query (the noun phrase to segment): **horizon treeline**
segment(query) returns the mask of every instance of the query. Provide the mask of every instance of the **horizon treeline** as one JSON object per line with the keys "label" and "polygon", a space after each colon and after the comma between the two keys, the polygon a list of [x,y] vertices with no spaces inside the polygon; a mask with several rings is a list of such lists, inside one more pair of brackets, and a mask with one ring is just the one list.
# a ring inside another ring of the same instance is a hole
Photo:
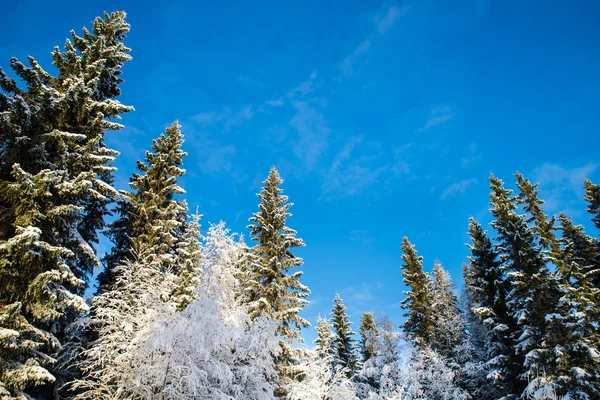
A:
{"label": "horizon treeline", "polygon": [[[458,294],[448,272],[436,261],[431,274],[424,272],[422,258],[407,238],[402,239],[401,273],[408,290],[399,299],[408,319],[400,327],[383,315],[365,312],[355,333],[341,296],[335,295],[330,318],[317,318],[314,347],[304,346],[300,331],[312,325],[299,315],[308,302],[309,288],[301,283],[303,261],[292,252],[305,244],[287,224],[291,205],[281,187],[283,180],[272,166],[258,195],[258,206],[247,227],[251,245],[222,222],[210,225],[205,236],[200,233],[201,213],[190,211],[178,179],[185,175],[182,131],[176,121],[154,140],[130,179],[128,191],[114,189],[116,150],[106,147],[105,134],[123,129],[117,120],[134,108],[119,102],[122,66],[132,59],[124,42],[130,28],[124,12],[112,12],[96,18],[80,37],[73,31],[63,47],[52,51],[53,72],[48,72],[30,56],[27,65],[14,58],[9,63],[19,83],[0,70],[0,399],[306,399],[313,400],[390,399],[600,399],[600,243],[564,214],[546,216],[537,185],[516,173],[517,194],[506,188],[500,179],[490,176],[491,235],[474,219],[469,220],[470,256],[463,268],[465,292]],[[600,187],[585,179],[585,199],[594,226],[600,230]],[[101,259],[96,252],[100,234],[106,235],[114,245]],[[82,297],[98,269],[96,292],[89,300]]]}

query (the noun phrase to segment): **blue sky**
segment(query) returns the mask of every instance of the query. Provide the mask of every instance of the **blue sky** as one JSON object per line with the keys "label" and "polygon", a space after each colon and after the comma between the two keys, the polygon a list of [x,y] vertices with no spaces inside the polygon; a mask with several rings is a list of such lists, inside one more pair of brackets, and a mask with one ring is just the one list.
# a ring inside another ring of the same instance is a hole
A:
{"label": "blue sky", "polygon": [[[3,5],[4,35],[0,35],[0,64],[6,68],[12,55],[24,60],[29,54],[49,68],[50,51],[104,10],[126,9],[132,28],[126,43],[132,50],[133,61],[125,66],[121,101],[137,109],[124,118],[125,130],[107,135],[108,143],[121,152],[117,185],[124,189],[137,160],[166,126],[179,118],[186,138],[186,177],[181,181],[191,208],[198,206],[205,224],[225,220],[233,230],[247,234],[247,220],[257,208],[256,194],[271,165],[276,165],[285,180],[284,189],[294,204],[289,224],[307,244],[296,253],[305,259],[303,282],[313,290],[304,316],[314,324],[317,314],[328,314],[336,291],[343,295],[356,329],[361,311],[387,312],[395,323],[401,323],[400,242],[405,234],[418,248],[429,271],[438,258],[458,282],[465,257],[469,215],[489,223],[487,178],[492,171],[513,186],[512,175],[517,170],[540,183],[548,212],[568,211],[577,223],[586,223],[581,184],[584,176],[600,182],[599,136],[600,120],[600,45],[599,6],[598,2],[518,1],[449,1],[389,2],[331,1],[193,2],[48,2],[22,1]],[[309,341],[315,336],[312,330],[304,335]]]}

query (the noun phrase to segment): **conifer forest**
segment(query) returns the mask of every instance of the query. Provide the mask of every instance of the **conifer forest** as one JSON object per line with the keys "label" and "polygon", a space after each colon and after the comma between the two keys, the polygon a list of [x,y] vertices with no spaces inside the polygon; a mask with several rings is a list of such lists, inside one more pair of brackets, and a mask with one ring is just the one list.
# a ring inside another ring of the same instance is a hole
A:
{"label": "conifer forest", "polygon": [[[72,31],[64,46],[52,50],[52,65],[43,65],[33,58],[1,60],[0,84],[0,399],[144,399],[435,400],[600,399],[600,185],[586,178],[576,182],[586,205],[573,212],[588,219],[585,227],[572,221],[573,215],[547,212],[538,183],[518,171],[512,176],[489,175],[485,223],[474,217],[464,220],[469,255],[462,267],[462,279],[452,278],[441,262],[425,263],[417,248],[428,238],[408,238],[397,228],[397,264],[391,266],[405,285],[394,293],[404,316],[398,321],[377,310],[366,310],[354,321],[340,292],[329,297],[330,313],[309,321],[302,312],[312,301],[299,251],[304,245],[303,232],[294,230],[294,199],[287,197],[283,171],[275,165],[264,171],[255,203],[249,205],[246,232],[234,232],[223,222],[204,221],[202,209],[192,208],[181,181],[187,172],[186,131],[178,121],[155,127],[155,139],[148,143],[126,190],[117,190],[114,161],[121,155],[107,144],[106,137],[122,130],[121,117],[134,111],[135,104],[121,103],[121,83],[137,78],[121,71],[132,59],[128,41],[130,27],[124,11],[103,13],[81,31]],[[110,248],[100,253],[98,246],[102,236],[110,239]],[[314,332],[315,341],[302,339],[306,331]]]}

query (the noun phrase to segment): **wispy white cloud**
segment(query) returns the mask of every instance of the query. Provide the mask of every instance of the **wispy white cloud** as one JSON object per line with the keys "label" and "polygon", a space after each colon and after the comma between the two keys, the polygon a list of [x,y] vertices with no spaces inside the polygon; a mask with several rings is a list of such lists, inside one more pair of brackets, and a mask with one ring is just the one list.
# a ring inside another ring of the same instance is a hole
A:
{"label": "wispy white cloud", "polygon": [[371,42],[367,39],[362,42],[349,54],[344,58],[340,65],[340,69],[344,77],[346,78],[350,77],[355,74],[355,64],[358,59],[369,50],[371,46]]}
{"label": "wispy white cloud", "polygon": [[455,114],[449,106],[445,105],[441,106],[432,109],[425,124],[419,131],[424,131],[432,128],[436,126],[444,124],[454,118]]}
{"label": "wispy white cloud", "polygon": [[295,101],[291,104],[295,110],[295,114],[290,121],[290,126],[294,128],[297,133],[297,138],[293,146],[293,152],[301,161],[306,169],[310,171],[314,168],[327,147],[327,142],[328,136],[331,131],[323,114],[317,109],[315,105],[306,101]]}
{"label": "wispy white cloud", "polygon": [[350,241],[355,242],[357,242],[363,244],[370,244],[376,241],[372,234],[369,230],[351,230],[349,233],[349,237]]}
{"label": "wispy white cloud", "polygon": [[399,18],[403,15],[408,11],[408,6],[400,7],[393,5],[388,8],[384,15],[377,15],[374,20],[377,30],[379,34],[384,34],[391,30],[394,26]]}
{"label": "wispy white cloud", "polygon": [[218,123],[223,122],[226,131],[230,129],[231,127],[239,125],[244,122],[251,120],[254,116],[253,106],[249,104],[241,107],[237,110],[233,111],[230,107],[225,106],[219,111],[208,111],[193,115],[190,119],[203,127],[207,127]]}
{"label": "wispy white cloud", "polygon": [[470,179],[465,179],[459,182],[452,184],[445,189],[442,193],[440,199],[443,200],[451,196],[460,195],[465,194],[469,187],[478,182],[474,177]]}
{"label": "wispy white cloud", "polygon": [[228,108],[225,108],[221,111],[210,111],[202,112],[191,117],[192,121],[199,123],[203,125],[211,125],[224,119],[229,116],[231,112]]}
{"label": "wispy white cloud", "polygon": [[[368,152],[374,152],[378,154],[380,150],[380,144],[374,141],[366,142],[364,135],[349,137],[345,144],[337,153],[324,177],[322,187],[323,190],[320,198],[328,200],[338,197],[343,197],[355,195],[365,190],[378,181],[378,180],[387,169],[386,165],[372,165],[377,159],[376,155],[369,155]],[[356,149],[359,149],[360,154],[354,155]]]}
{"label": "wispy white cloud", "polygon": [[384,285],[380,282],[375,283],[363,283],[359,285],[347,287],[339,291],[339,293],[347,307],[350,313],[355,313],[360,310],[364,311],[367,309],[375,309],[380,297],[376,294],[380,292]]}
{"label": "wispy white cloud", "polygon": [[475,163],[481,159],[482,155],[477,150],[477,146],[475,142],[471,142],[466,152],[466,156],[461,159],[461,165],[464,169],[465,168]]}
{"label": "wispy white cloud", "polygon": [[531,174],[532,181],[539,183],[542,193],[540,197],[545,201],[544,207],[548,212],[569,211],[569,215],[576,215],[581,214],[583,209],[580,205],[581,200],[583,196],[583,182],[585,178],[588,178],[598,170],[600,163],[591,162],[579,167],[569,168],[556,164],[547,162],[533,170]]}
{"label": "wispy white cloud", "polygon": [[345,56],[339,64],[338,68],[344,78],[349,78],[357,75],[360,69],[357,65],[359,61],[363,61],[367,54],[378,37],[384,35],[392,29],[399,19],[402,16],[408,11],[409,7],[399,7],[394,5],[383,10],[380,14],[376,15],[373,21],[374,24],[372,32],[368,34],[366,38],[361,41],[352,51]]}

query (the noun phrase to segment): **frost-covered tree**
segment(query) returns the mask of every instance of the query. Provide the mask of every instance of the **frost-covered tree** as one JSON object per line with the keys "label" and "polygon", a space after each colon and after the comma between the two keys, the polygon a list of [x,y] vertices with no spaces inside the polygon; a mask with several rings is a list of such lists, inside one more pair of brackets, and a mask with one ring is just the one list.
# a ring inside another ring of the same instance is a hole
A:
{"label": "frost-covered tree", "polygon": [[286,388],[287,394],[286,398],[290,400],[359,400],[355,393],[356,389],[353,381],[347,377],[345,371],[340,368],[332,369],[330,356],[323,358],[312,351],[302,362],[299,366],[303,379],[299,380],[291,381]]}
{"label": "frost-covered tree", "polygon": [[[93,246],[97,239],[97,230],[102,228],[108,204],[117,193],[111,184],[113,168],[109,165],[117,153],[105,146],[104,136],[107,131],[122,129],[115,121],[121,114],[132,110],[114,99],[119,95],[120,69],[129,58],[128,50],[122,43],[129,28],[123,12],[116,12],[94,20],[92,31],[84,30],[84,37],[79,37],[73,31],[62,52],[57,46],[53,54],[53,64],[59,74],[53,76],[45,70],[30,56],[28,68],[16,59],[11,59],[11,66],[17,76],[26,84],[22,87],[0,70],[0,159],[0,315],[7,313],[5,321],[20,320],[13,314],[17,309],[27,323],[23,323],[23,334],[27,335],[31,325],[52,336],[51,340],[36,344],[36,356],[27,360],[31,366],[47,367],[53,364],[52,358],[59,348],[56,344],[64,340],[63,328],[80,313],[88,310],[81,296],[85,288],[87,279],[98,262]],[[32,392],[43,380],[32,374],[30,383],[27,376],[21,376],[20,389],[12,390],[12,395]],[[43,366],[37,360],[44,358]]]}
{"label": "frost-covered tree", "polygon": [[276,380],[273,358],[279,350],[278,339],[275,333],[276,323],[265,318],[251,319],[247,311],[247,305],[241,302],[235,294],[239,291],[238,270],[237,263],[244,248],[222,222],[210,227],[203,243],[199,282],[191,298],[191,303],[181,312],[167,318],[155,325],[148,339],[135,351],[131,370],[126,381],[126,390],[138,398],[184,399],[188,398],[243,399],[273,399],[273,384]]}
{"label": "frost-covered tree", "polygon": [[240,298],[239,293],[243,290],[239,277],[239,263],[243,258],[246,248],[242,240],[236,240],[236,234],[230,232],[223,221],[216,224],[211,224],[204,240],[200,269],[200,282],[194,295],[204,294],[211,297],[220,299],[219,303],[221,314],[226,322],[231,314],[236,316],[241,306],[248,307]]}
{"label": "frost-covered tree", "polygon": [[453,283],[448,272],[442,267],[441,263],[435,262],[433,269],[433,273],[431,279],[431,294],[434,329],[434,349],[441,355],[455,362],[457,356],[458,346],[463,342],[465,330],[463,314],[459,308],[458,299]]}
{"label": "frost-covered tree", "polygon": [[585,196],[584,200],[588,202],[588,206],[587,210],[592,216],[591,220],[598,229],[600,229],[600,186],[592,183],[591,181],[586,179],[584,182]]}
{"label": "frost-covered tree", "polygon": [[360,316],[360,320],[359,333],[361,337],[360,340],[360,351],[362,358],[363,363],[367,361],[371,358],[375,356],[375,350],[374,341],[377,334],[377,328],[375,324],[375,320],[372,312],[365,312]]}
{"label": "frost-covered tree", "polygon": [[315,346],[315,351],[317,356],[323,359],[332,357],[335,351],[334,346],[334,334],[332,330],[333,328],[327,319],[323,318],[319,315],[317,318],[317,323],[316,327],[317,335],[316,339],[314,340]]}
{"label": "frost-covered tree", "polygon": [[403,281],[410,290],[404,292],[406,298],[402,300],[402,308],[408,311],[404,314],[407,318],[403,326],[404,331],[410,339],[415,341],[419,345],[429,345],[433,339],[434,331],[434,319],[432,313],[432,304],[430,282],[428,275],[423,271],[422,258],[417,252],[415,248],[405,236],[402,243],[402,259],[404,263],[401,267],[403,277]]}
{"label": "frost-covered tree", "polygon": [[376,393],[383,398],[390,398],[397,390],[399,385],[401,385],[401,376],[402,374],[400,362],[401,352],[400,343],[401,333],[395,330],[394,325],[385,314],[373,322],[374,330],[370,330],[369,340],[368,341],[372,351],[371,357],[364,362],[361,374],[367,381],[370,387],[367,389],[372,393]]}
{"label": "frost-covered tree", "polygon": [[112,288],[104,291],[92,299],[90,315],[79,323],[85,331],[91,328],[95,335],[95,339],[91,340],[80,350],[81,354],[75,353],[78,368],[83,375],[69,384],[70,393],[74,399],[110,399],[126,397],[134,356],[150,334],[155,323],[166,318],[175,312],[175,305],[169,301],[171,287],[176,277],[170,273],[162,271],[159,260],[153,257],[151,248],[143,247],[133,254],[133,258],[117,268]]}
{"label": "frost-covered tree", "polygon": [[194,290],[199,286],[202,257],[202,252],[200,228],[200,215],[197,210],[191,221],[186,223],[182,237],[177,248],[177,259],[179,274],[176,288],[173,296],[177,306],[178,311],[181,311],[194,300]]}
{"label": "frost-covered tree", "polygon": [[344,304],[339,294],[336,294],[334,301],[334,307],[331,314],[331,318],[334,331],[334,347],[335,351],[334,360],[334,365],[338,368],[343,368],[349,378],[355,376],[359,370],[360,364],[354,337],[355,333],[351,327],[351,323]]}
{"label": "frost-covered tree", "polygon": [[151,335],[136,353],[129,379],[127,381],[127,390],[135,394],[136,398],[187,399],[199,398],[214,399],[232,399],[261,400],[274,399],[272,383],[275,379],[272,357],[278,350],[278,340],[275,334],[275,323],[264,319],[259,319],[253,322],[246,313],[241,313],[234,324],[224,322],[217,303],[211,299],[201,299],[189,305],[181,312],[155,326]]}
{"label": "frost-covered tree", "polygon": [[278,323],[278,334],[281,339],[282,350],[278,358],[277,366],[280,377],[280,389],[297,374],[294,364],[300,352],[291,346],[294,342],[302,341],[299,330],[311,325],[298,314],[308,303],[306,298],[310,292],[308,288],[300,283],[301,271],[292,272],[293,269],[302,265],[302,259],[292,254],[292,249],[304,246],[303,241],[296,237],[296,231],[286,226],[286,219],[290,216],[289,209],[292,205],[280,187],[283,182],[276,169],[272,167],[261,191],[258,195],[260,200],[259,209],[250,219],[249,227],[252,240],[256,243],[252,250],[254,256],[252,270],[252,279],[248,282],[252,293],[249,305],[250,314],[254,319],[264,314]]}
{"label": "frost-covered tree", "polygon": [[413,346],[406,349],[408,360],[409,360],[404,370],[401,386],[403,389],[401,393],[403,397],[394,397],[398,399],[443,399],[466,400],[471,398],[468,392],[459,386],[457,376],[455,370],[448,365],[446,359],[430,348],[425,346]]}
{"label": "frost-covered tree", "polygon": [[521,395],[527,385],[537,380],[543,380],[551,355],[546,339],[547,315],[555,313],[557,305],[559,291],[556,280],[549,270],[539,239],[536,235],[537,228],[528,226],[526,216],[517,212],[517,198],[512,196],[512,191],[505,188],[503,182],[492,175],[490,179],[491,195],[491,210],[494,220],[491,224],[499,234],[497,247],[502,265],[507,274],[508,291],[507,298],[508,313],[518,326],[512,334],[512,338],[515,343],[513,365],[522,366],[516,370],[521,383],[516,384],[514,395]]}

